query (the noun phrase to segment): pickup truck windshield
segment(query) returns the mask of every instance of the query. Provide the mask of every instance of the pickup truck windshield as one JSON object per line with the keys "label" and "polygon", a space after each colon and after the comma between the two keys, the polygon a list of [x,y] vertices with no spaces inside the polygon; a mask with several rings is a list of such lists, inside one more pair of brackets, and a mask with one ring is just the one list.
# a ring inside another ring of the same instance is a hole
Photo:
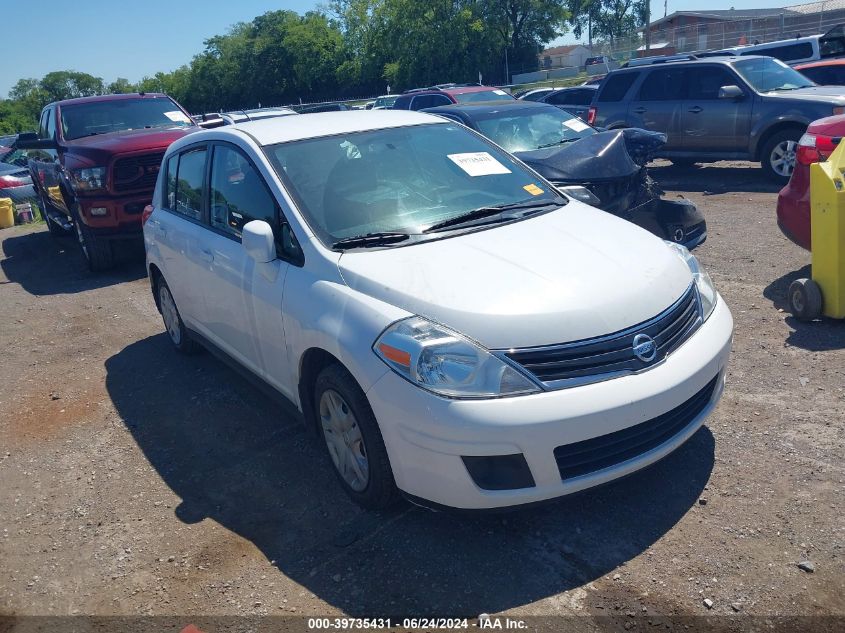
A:
{"label": "pickup truck windshield", "polygon": [[272,145],[265,148],[266,154],[296,199],[309,224],[325,244],[331,245],[347,238],[377,234],[380,239],[387,234],[395,242],[399,233],[414,237],[413,241],[436,238],[432,233],[424,234],[425,229],[484,208],[518,204],[522,208],[530,201],[532,207],[562,205],[567,202],[519,162],[477,135],[456,124],[430,124],[351,133]]}
{"label": "pickup truck windshield", "polygon": [[173,102],[167,98],[138,98],[101,101],[61,106],[62,137],[66,140],[72,140],[89,136],[121,131],[160,127],[186,127],[194,125],[190,118]]}
{"label": "pickup truck windshield", "polygon": [[783,91],[815,86],[816,84],[800,73],[778,60],[771,58],[755,58],[736,62],[732,65],[738,73],[758,92]]}

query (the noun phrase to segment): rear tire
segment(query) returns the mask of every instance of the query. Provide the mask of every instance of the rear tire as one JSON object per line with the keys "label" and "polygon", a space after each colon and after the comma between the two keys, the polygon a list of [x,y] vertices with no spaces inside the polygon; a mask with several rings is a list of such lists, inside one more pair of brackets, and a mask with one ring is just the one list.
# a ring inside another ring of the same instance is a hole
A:
{"label": "rear tire", "polygon": [[181,353],[191,355],[199,352],[201,348],[191,337],[181,318],[170,289],[163,278],[159,277],[156,283],[156,295],[158,306],[162,316],[167,334],[176,350]]}
{"label": "rear tire", "polygon": [[315,381],[314,396],[314,412],[335,473],[344,489],[354,502],[365,508],[373,510],[384,509],[396,503],[399,497],[388,456],[378,424],[365,395],[356,381],[347,370],[337,363],[322,370]]}
{"label": "rear tire", "polygon": [[819,318],[822,312],[822,296],[821,291],[817,283],[810,279],[803,278],[793,281],[790,285],[788,291],[788,297],[790,310],[795,317],[802,321],[810,321]]}
{"label": "rear tire", "polygon": [[78,209],[73,211],[73,218],[74,228],[80,248],[89,268],[93,272],[98,272],[110,269],[114,264],[114,257],[111,241],[98,236],[85,224],[81,220]]}
{"label": "rear tire", "polygon": [[770,137],[763,148],[761,155],[761,165],[767,177],[780,184],[788,183],[794,170],[797,143],[803,133],[799,130],[793,128],[777,132]]}

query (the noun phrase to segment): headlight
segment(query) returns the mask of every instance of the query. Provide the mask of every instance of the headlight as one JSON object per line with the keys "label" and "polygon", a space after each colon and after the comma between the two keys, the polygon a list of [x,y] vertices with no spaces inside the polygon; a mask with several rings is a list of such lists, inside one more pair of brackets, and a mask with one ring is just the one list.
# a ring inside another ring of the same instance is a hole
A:
{"label": "headlight", "polygon": [[705,322],[710,315],[715,307],[717,299],[717,293],[714,285],[709,275],[700,265],[696,258],[685,246],[667,241],[665,243],[678,254],[688,267],[692,274],[695,282],[702,305],[703,317]]}
{"label": "headlight", "polygon": [[92,167],[92,168],[74,169],[69,171],[72,183],[74,189],[82,191],[93,191],[105,188],[107,167]]}
{"label": "headlight", "polygon": [[597,207],[601,204],[600,199],[588,189],[583,186],[573,186],[554,183],[558,191],[586,204]]}
{"label": "headlight", "polygon": [[480,346],[454,331],[420,317],[412,317],[392,324],[382,333],[373,346],[375,353],[393,370],[411,382],[425,389],[444,396],[459,398],[486,398],[539,392],[537,386],[521,373]]}

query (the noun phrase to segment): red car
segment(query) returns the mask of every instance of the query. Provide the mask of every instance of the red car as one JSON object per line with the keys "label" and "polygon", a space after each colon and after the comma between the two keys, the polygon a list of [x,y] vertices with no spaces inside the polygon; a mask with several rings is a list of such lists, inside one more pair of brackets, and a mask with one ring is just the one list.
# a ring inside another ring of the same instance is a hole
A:
{"label": "red car", "polygon": [[442,84],[428,88],[407,90],[394,101],[393,109],[406,110],[416,110],[459,103],[464,104],[478,102],[501,101],[514,101],[513,97],[506,91],[493,87],[476,84]]}
{"label": "red car", "polygon": [[811,243],[810,230],[810,164],[825,161],[845,134],[845,115],[838,115],[817,120],[810,124],[806,132],[799,141],[796,148],[794,170],[788,183],[779,193],[777,207],[777,219],[779,228],[789,239],[806,250],[810,250]]}
{"label": "red car", "polygon": [[845,59],[833,59],[804,63],[795,65],[794,68],[819,85],[824,85],[845,86]]}

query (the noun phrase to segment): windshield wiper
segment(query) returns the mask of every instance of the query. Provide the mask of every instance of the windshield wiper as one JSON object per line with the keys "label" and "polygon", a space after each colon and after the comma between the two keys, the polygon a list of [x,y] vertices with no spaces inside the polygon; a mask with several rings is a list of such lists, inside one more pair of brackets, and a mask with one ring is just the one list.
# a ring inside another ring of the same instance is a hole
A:
{"label": "windshield wiper", "polygon": [[368,247],[392,244],[408,240],[410,236],[406,233],[394,232],[372,232],[366,234],[344,238],[333,243],[333,248],[345,249],[347,248]]}
{"label": "windshield wiper", "polygon": [[575,141],[580,140],[580,137],[575,138],[565,138],[558,141],[537,146],[537,149],[541,149],[550,147],[566,143]]}
{"label": "windshield wiper", "polygon": [[547,200],[534,200],[530,199],[515,203],[480,207],[465,213],[435,224],[423,230],[423,233],[435,232],[441,230],[462,227],[475,224],[484,224],[489,222],[478,222],[478,220],[486,219],[490,222],[507,221],[521,216],[505,215],[505,211],[539,209],[551,206],[562,206],[561,203]]}

